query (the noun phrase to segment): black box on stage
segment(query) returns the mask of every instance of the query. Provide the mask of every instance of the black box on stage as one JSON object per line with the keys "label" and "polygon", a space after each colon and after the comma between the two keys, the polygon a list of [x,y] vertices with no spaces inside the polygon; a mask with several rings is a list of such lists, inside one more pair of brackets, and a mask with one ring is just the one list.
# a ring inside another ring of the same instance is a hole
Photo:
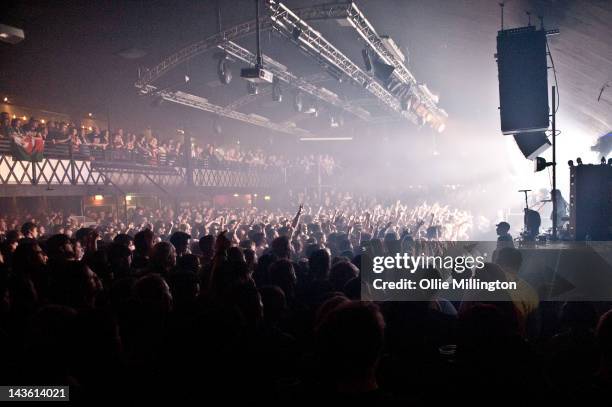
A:
{"label": "black box on stage", "polygon": [[586,240],[599,241],[612,241],[612,165],[579,165],[570,167],[570,233],[573,239],[580,241]]}
{"label": "black box on stage", "polygon": [[533,26],[498,31],[497,39],[497,55],[500,103],[501,130],[503,134],[515,134],[515,133],[546,130],[549,126],[546,35],[545,30],[538,30]]}

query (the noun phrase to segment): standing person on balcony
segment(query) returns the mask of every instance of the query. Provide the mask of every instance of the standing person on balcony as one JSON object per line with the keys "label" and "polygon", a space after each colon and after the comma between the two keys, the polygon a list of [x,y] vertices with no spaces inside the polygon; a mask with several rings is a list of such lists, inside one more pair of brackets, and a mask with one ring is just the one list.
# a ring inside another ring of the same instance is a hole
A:
{"label": "standing person on balcony", "polygon": [[112,146],[114,150],[120,150],[124,148],[125,144],[121,133],[118,132],[113,135],[113,139]]}
{"label": "standing person on balcony", "polygon": [[67,124],[63,122],[60,125],[60,127],[59,132],[55,133],[55,134],[51,141],[54,144],[68,144],[71,139],[71,135]]}
{"label": "standing person on balcony", "polygon": [[0,122],[0,138],[7,138],[10,136],[10,132],[11,126],[10,119],[8,113],[4,112],[1,113]]}
{"label": "standing person on balcony", "polygon": [[152,137],[150,141],[149,140],[148,148],[150,155],[150,162],[153,166],[154,165],[158,164],[158,158],[159,152],[158,141],[156,137]]}

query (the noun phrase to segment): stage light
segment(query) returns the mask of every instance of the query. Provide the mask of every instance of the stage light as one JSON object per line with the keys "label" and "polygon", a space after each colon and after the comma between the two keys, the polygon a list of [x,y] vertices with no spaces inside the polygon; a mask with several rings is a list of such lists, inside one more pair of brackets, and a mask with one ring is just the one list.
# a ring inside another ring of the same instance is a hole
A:
{"label": "stage light", "polygon": [[41,119],[41,123],[44,124],[45,124],[45,119]]}
{"label": "stage light", "polygon": [[330,126],[331,128],[335,128],[342,127],[344,124],[344,118],[341,112],[332,112],[329,114]]}
{"label": "stage light", "polygon": [[256,193],[252,195],[255,197],[258,197],[258,194]]}
{"label": "stage light", "polygon": [[104,199],[103,195],[95,195],[94,198],[95,201],[102,201]]}
{"label": "stage light", "polygon": [[272,87],[272,100],[276,102],[282,102],[283,95],[282,94],[282,89],[280,85],[279,80],[275,77]]}
{"label": "stage light", "polygon": [[93,129],[92,125],[91,127],[90,125],[88,128],[89,131],[92,131]]}
{"label": "stage light", "polygon": [[8,103],[9,100],[8,97],[4,97],[3,100],[4,103]]}
{"label": "stage light", "polygon": [[320,110],[315,101],[311,99],[308,103],[306,108],[303,108],[303,113],[313,115],[314,117],[318,117]]}
{"label": "stage light", "polygon": [[239,197],[239,194],[236,193],[232,195],[235,197]]}
{"label": "stage light", "polygon": [[372,60],[370,56],[369,50],[366,48],[365,47],[362,51],[362,55],[366,71],[371,72],[372,70]]}
{"label": "stage light", "polygon": [[214,117],[216,118],[213,121],[213,130],[215,134],[222,134],[223,130],[223,129],[219,120],[218,117]]}
{"label": "stage light", "polygon": [[573,160],[569,160],[568,162],[568,166],[570,167],[574,167],[574,164]]}
{"label": "stage light", "polygon": [[14,113],[12,116],[13,119],[16,119],[16,115]]}
{"label": "stage light", "polygon": [[88,113],[88,117],[91,117],[89,118],[93,117],[93,114],[92,113]]}
{"label": "stage light", "polygon": [[264,198],[264,200],[269,201],[271,200],[271,197],[269,195],[265,195]]}
{"label": "stage light", "polygon": [[17,44],[25,39],[25,35],[23,29],[3,24],[0,24],[0,41],[5,42],[11,44]]}
{"label": "stage light", "polygon": [[303,111],[304,105],[303,96],[301,92],[297,92],[295,95],[293,105],[296,112],[300,113]]}
{"label": "stage light", "polygon": [[130,195],[126,195],[125,198],[125,200],[129,202],[131,201],[133,197]]}
{"label": "stage light", "polygon": [[375,59],[372,64],[374,71],[375,76],[383,83],[387,83],[391,77],[396,67],[387,64],[377,59]]}
{"label": "stage light", "polygon": [[229,66],[229,62],[226,56],[224,56],[219,59],[217,67],[217,74],[219,79],[221,83],[226,85],[230,83],[233,77],[232,72]]}
{"label": "stage light", "polygon": [[302,33],[302,29],[296,26],[295,26],[292,31],[292,37],[294,41],[298,41]]}
{"label": "stage light", "polygon": [[24,115],[22,118],[24,121],[27,120],[27,116]]}
{"label": "stage light", "polygon": [[247,93],[250,95],[257,95],[259,92],[259,90],[256,84],[252,82],[248,81],[250,82],[247,82]]}
{"label": "stage light", "polygon": [[553,165],[553,163],[551,162],[547,162],[545,158],[540,157],[536,157],[535,161],[534,162],[534,172],[539,172],[547,168],[548,167]]}
{"label": "stage light", "polygon": [[156,108],[161,106],[164,102],[164,100],[162,96],[158,96],[154,98],[151,103],[151,107]]}

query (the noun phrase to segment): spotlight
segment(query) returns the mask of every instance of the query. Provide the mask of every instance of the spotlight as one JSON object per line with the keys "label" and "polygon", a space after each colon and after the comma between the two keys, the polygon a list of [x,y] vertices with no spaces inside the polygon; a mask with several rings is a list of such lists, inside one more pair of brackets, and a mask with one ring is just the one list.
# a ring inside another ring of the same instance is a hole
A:
{"label": "spotlight", "polygon": [[4,103],[8,103],[9,100],[8,97],[4,97],[3,100]]}
{"label": "spotlight", "polygon": [[339,127],[339,123],[338,122],[332,113],[331,115],[330,113],[330,127],[333,128],[337,128]]}
{"label": "spotlight", "polygon": [[550,166],[554,165],[553,164],[552,162],[547,162],[544,158],[540,157],[536,157],[535,161],[534,162],[534,172],[539,172]]}
{"label": "spotlight", "polygon": [[271,199],[272,198],[268,195],[265,195],[264,198],[265,201],[270,201]]}
{"label": "spotlight", "polygon": [[3,24],[0,24],[0,41],[11,44],[16,44],[20,42],[25,39],[25,35],[23,29]]}
{"label": "spotlight", "polygon": [[303,111],[304,105],[303,96],[301,92],[297,92],[294,98],[294,108],[296,112],[300,113]]}
{"label": "spotlight", "polygon": [[402,110],[407,111],[410,109],[412,102],[412,98],[408,97],[407,98],[403,98],[401,101],[401,106]]}
{"label": "spotlight", "polygon": [[213,122],[213,130],[215,134],[222,134],[223,129],[218,119],[216,117]]}
{"label": "spotlight", "polygon": [[249,95],[257,95],[259,92],[259,90],[256,84],[252,82],[248,81],[250,82],[247,82],[247,91]]}
{"label": "spotlight", "polygon": [[364,48],[362,51],[362,55],[366,71],[371,72],[372,70],[372,61],[370,55],[370,54],[367,48]]}
{"label": "spotlight", "polygon": [[296,27],[293,28],[292,33],[292,37],[294,41],[298,41],[302,33],[302,32],[301,28],[300,28],[296,26]]}
{"label": "spotlight", "polygon": [[330,126],[331,128],[335,128],[342,127],[344,124],[344,119],[341,113],[331,113],[329,114],[330,122]]}
{"label": "spotlight", "polygon": [[102,201],[104,199],[103,195],[95,195],[94,198],[95,201]]}
{"label": "spotlight", "polygon": [[219,59],[217,67],[217,74],[219,79],[221,83],[226,85],[231,82],[233,76],[231,70],[229,66],[229,62],[225,56]]}
{"label": "spotlight", "polygon": [[582,160],[579,156],[576,161],[578,165],[583,165],[583,164]]}
{"label": "spotlight", "polygon": [[573,160],[569,160],[568,162],[568,166],[570,167],[574,167],[574,164]]}
{"label": "spotlight", "polygon": [[272,87],[272,100],[276,102],[282,102],[283,95],[282,94],[282,89],[279,82],[277,78],[275,78]]}
{"label": "spotlight", "polygon": [[151,103],[151,106],[155,108],[159,107],[163,104],[164,100],[162,96],[156,96]]}
{"label": "spotlight", "polygon": [[380,81],[387,84],[389,80],[395,69],[395,67],[387,64],[377,59],[373,61],[372,65],[374,69],[374,74]]}

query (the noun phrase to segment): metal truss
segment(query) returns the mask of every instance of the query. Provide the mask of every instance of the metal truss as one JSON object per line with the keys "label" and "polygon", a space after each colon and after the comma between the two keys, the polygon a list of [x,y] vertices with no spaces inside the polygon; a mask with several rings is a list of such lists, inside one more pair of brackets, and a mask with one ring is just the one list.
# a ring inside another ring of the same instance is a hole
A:
{"label": "metal truss", "polygon": [[[313,84],[309,81],[298,77],[279,64],[278,62],[269,57],[264,56],[264,66],[270,71],[281,81],[295,88],[316,98],[348,112],[366,121],[370,119],[370,113],[364,109],[353,105],[341,99],[334,93],[324,88],[318,87]],[[254,65],[256,61],[256,55],[246,49],[231,41],[219,45],[218,47],[234,57],[248,64]]]}
{"label": "metal truss", "polygon": [[214,187],[237,188],[271,188],[277,186],[284,185],[285,181],[284,174],[278,171],[258,172],[260,171],[247,171],[241,172],[226,170],[195,168],[193,180],[194,186],[199,187]]}
{"label": "metal truss", "polygon": [[104,176],[98,171],[92,168],[91,162],[83,160],[76,160],[45,158],[39,162],[35,162],[16,160],[10,155],[4,154],[0,154],[0,185],[51,185],[55,186],[66,185],[104,185]]}
{"label": "metal truss", "polygon": [[[259,93],[255,95],[248,94],[242,96],[224,107],[228,109],[233,110],[237,110],[244,106],[249,104],[255,101],[260,97],[264,96],[268,96],[272,94],[272,88],[270,87],[259,88]],[[328,74],[324,73],[316,73],[303,78],[307,82],[314,84],[328,81],[330,78]]]}
{"label": "metal truss", "polygon": [[405,84],[409,85],[412,93],[417,96],[420,103],[425,104],[430,112],[442,120],[447,117],[447,113],[442,109],[437,106],[437,100],[433,99],[431,93],[422,85],[418,85],[416,79],[403,63],[394,56],[384,45],[381,38],[376,31],[371,23],[367,20],[365,16],[354,3],[350,3],[350,6],[346,8],[347,14],[345,17],[358,33],[384,63],[394,66],[393,75]]}
{"label": "metal truss", "polygon": [[89,187],[93,187],[96,191],[111,187],[118,191],[159,193],[160,190],[168,195],[214,188],[245,189],[282,187],[286,182],[284,172],[276,170],[257,170],[253,169],[235,170],[224,168],[211,168],[201,167],[193,168],[192,184],[188,180],[187,169],[183,167],[158,167],[80,160],[44,159],[40,162],[34,162],[15,160],[9,154],[0,154],[0,196],[18,196],[48,194],[86,194]]}
{"label": "metal truss", "polygon": [[298,45],[302,50],[316,58],[321,58],[341,71],[350,79],[370,92],[388,108],[416,124],[418,118],[411,112],[402,109],[400,103],[395,97],[328,41],[317,31],[310,26],[294,12],[281,3],[275,0],[266,0],[266,4],[271,14],[270,18],[273,23],[273,28],[285,37]]}
{"label": "metal truss", "polygon": [[[275,29],[283,36],[296,43],[301,51],[318,61],[322,68],[334,75],[342,74],[371,93],[381,104],[400,116],[418,124],[422,124],[421,120],[439,125],[445,121],[448,115],[445,111],[437,106],[437,98],[423,85],[418,83],[408,68],[385,47],[381,38],[372,25],[353,2],[336,2],[291,10],[277,0],[265,0],[271,15],[262,17],[260,24],[261,30]],[[380,60],[394,67],[393,79],[408,86],[413,97],[412,103],[413,110],[404,110],[399,100],[405,98],[404,93],[395,95],[361,69],[305,22],[324,19],[346,20],[377,55]],[[251,20],[224,30],[206,39],[190,45],[169,56],[153,67],[139,73],[139,78],[135,85],[144,95],[156,89],[150,85],[160,77],[177,66],[192,58],[216,47],[237,52],[231,54],[249,64],[253,55],[232,42],[255,32],[256,22]],[[318,93],[312,81],[307,81],[296,77],[278,66],[274,73],[280,79],[297,87],[310,94],[364,119],[369,120],[370,113],[359,106],[339,100],[334,101],[332,96]],[[225,108],[234,112],[237,108],[254,101],[255,97],[246,97]],[[250,118],[240,117],[236,119],[250,123]],[[232,113],[221,115],[234,118]],[[275,67],[272,60],[268,67]],[[296,79],[302,81],[296,84]]]}
{"label": "metal truss", "polygon": [[[227,41],[234,41],[254,33],[256,28],[256,24],[255,20],[251,20],[232,27],[222,31],[203,40],[190,45],[169,56],[153,67],[140,72],[139,78],[136,83],[136,87],[141,88],[151,84],[170,70],[194,57],[214,48]],[[325,4],[297,9],[295,12],[305,20],[317,20],[335,18],[344,10],[344,14],[349,4],[345,2],[339,2],[337,3]],[[272,28],[272,22],[269,16],[263,16],[260,20],[260,30],[265,31]]]}
{"label": "metal truss", "polygon": [[190,107],[196,109],[213,113],[225,117],[288,134],[299,136],[311,135],[310,131],[296,127],[294,123],[287,123],[279,124],[259,115],[242,113],[228,108],[210,103],[207,99],[180,91],[169,91],[165,90],[157,91],[155,87],[149,85],[145,87],[144,94],[154,94],[167,101]]}

